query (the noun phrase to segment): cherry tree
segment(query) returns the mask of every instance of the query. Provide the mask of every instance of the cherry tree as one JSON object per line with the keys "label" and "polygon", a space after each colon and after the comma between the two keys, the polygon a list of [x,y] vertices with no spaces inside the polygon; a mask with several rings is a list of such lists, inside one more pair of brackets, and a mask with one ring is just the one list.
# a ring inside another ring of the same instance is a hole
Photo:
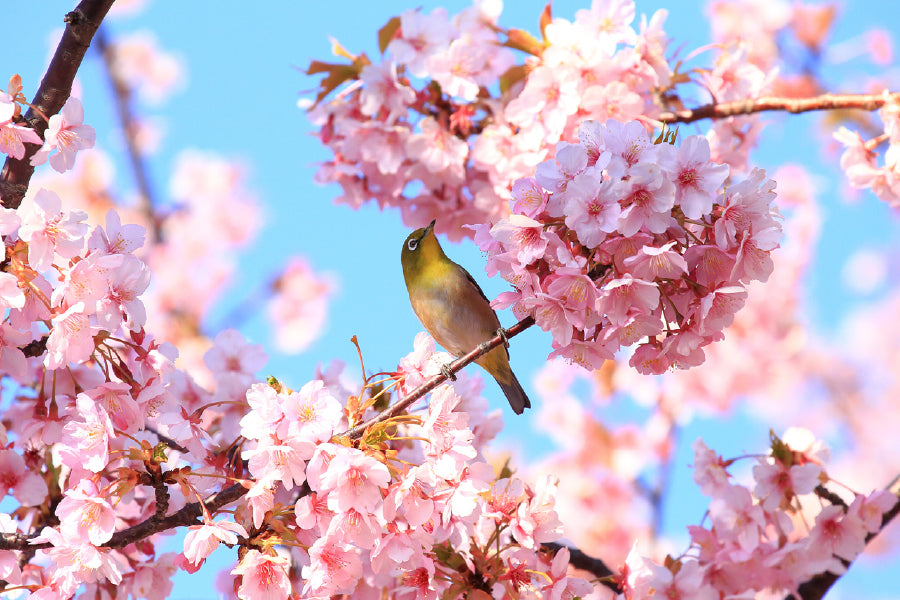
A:
{"label": "cherry tree", "polygon": [[[338,184],[340,204],[395,211],[409,228],[437,219],[436,231],[454,242],[470,237],[486,255],[486,272],[511,284],[492,304],[511,309],[519,322],[461,358],[448,355],[425,332],[387,369],[368,369],[368,350],[359,345],[359,380],[336,362],[305,379],[262,378],[268,354],[235,328],[210,329],[208,319],[236,270],[236,256],[258,233],[261,209],[238,164],[218,155],[185,151],[167,179],[171,203],[162,203],[142,163],[156,133],[135,113],[134,94],[163,99],[182,78],[178,61],[144,33],[113,39],[103,26],[113,0],[84,0],[65,17],[65,29],[40,85],[13,74],[0,98],[0,148],[7,155],[0,179],[0,227],[6,250],[1,277],[2,473],[7,496],[0,550],[2,591],[52,599],[88,595],[167,597],[177,571],[195,573],[215,556],[231,562],[219,577],[223,593],[241,598],[329,597],[668,598],[823,597],[861,554],[893,542],[882,531],[900,510],[896,474],[896,336],[890,335],[898,294],[855,317],[857,336],[842,348],[812,330],[803,317],[802,276],[819,237],[821,210],[808,174],[794,164],[767,171],[754,163],[753,148],[771,130],[763,112],[824,113],[845,185],[870,192],[865,201],[898,206],[895,172],[900,96],[880,81],[857,93],[835,93],[816,69],[837,12],[831,5],[715,1],[710,6],[713,45],[679,49],[662,10],[642,17],[630,0],[598,0],[571,15],[556,15],[550,3],[535,16],[535,32],[503,26],[500,1],[485,0],[459,11],[410,9],[374,30],[380,52],[373,57],[333,41],[334,59],[308,63],[318,87],[301,102],[323,148],[317,182]],[[504,457],[494,447],[505,413],[489,409],[480,378],[464,366],[533,326],[551,335],[535,385],[540,422],[562,448],[534,465]],[[701,439],[692,442],[692,479],[709,501],[679,540],[660,526],[680,432],[698,414],[723,414],[748,400],[772,416],[769,445],[726,457]],[[301,352],[320,334],[334,284],[304,257],[287,257],[281,270],[234,312],[264,311],[270,318],[279,350]],[[139,198],[129,204],[113,188],[89,114],[72,85],[90,49],[97,51],[109,80]],[[627,402],[642,406],[642,421],[620,425],[606,422],[597,407]],[[839,422],[842,443],[832,458],[823,439]],[[871,60],[884,60],[885,39],[868,37]]]}

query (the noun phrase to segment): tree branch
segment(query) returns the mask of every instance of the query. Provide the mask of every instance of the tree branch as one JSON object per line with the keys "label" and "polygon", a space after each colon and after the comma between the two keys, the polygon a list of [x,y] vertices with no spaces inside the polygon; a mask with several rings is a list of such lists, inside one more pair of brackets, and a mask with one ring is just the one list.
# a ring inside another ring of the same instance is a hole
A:
{"label": "tree branch", "polygon": [[158,243],[163,241],[155,209],[156,204],[145,162],[137,141],[138,125],[131,107],[132,91],[114,69],[115,47],[107,41],[106,28],[100,27],[96,35],[97,50],[101,57],[112,89],[113,100],[122,131],[129,160],[139,193],[139,205],[148,225],[153,242]]}
{"label": "tree branch", "polygon": [[[85,54],[97,29],[115,0],[83,0],[76,8],[65,16],[66,28],[45,75],[25,116],[27,123],[43,138],[48,125],[44,118],[57,114],[70,96],[73,81]],[[0,195],[4,208],[17,208],[24,197],[34,171],[29,161],[39,148],[37,144],[25,144],[25,154],[21,159],[7,158],[0,175]]]}
{"label": "tree branch", "polygon": [[[446,376],[442,373],[433,377],[407,395],[367,421],[353,427],[338,437],[360,438],[367,428],[403,413],[409,406],[442,383],[447,380]],[[505,336],[497,335],[470,352],[458,358],[447,365],[447,372],[454,374],[494,348],[504,343],[504,337],[508,339],[513,337],[535,324],[534,318],[529,316],[504,331]]]}
{"label": "tree branch", "polygon": [[[664,112],[655,119],[664,123],[689,123],[704,119],[720,119],[769,111],[782,111],[795,114],[814,111],[846,109],[873,111],[883,107],[886,100],[884,94],[824,94],[819,96],[804,98],[796,98],[769,96],[728,102],[707,104],[698,108]],[[887,97],[894,101],[900,101],[900,93],[892,93]]]}

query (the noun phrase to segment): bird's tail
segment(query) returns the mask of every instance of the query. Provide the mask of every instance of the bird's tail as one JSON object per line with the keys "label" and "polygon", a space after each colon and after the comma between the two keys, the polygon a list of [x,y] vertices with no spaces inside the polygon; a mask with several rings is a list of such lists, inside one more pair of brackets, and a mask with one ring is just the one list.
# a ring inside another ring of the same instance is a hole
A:
{"label": "bird's tail", "polygon": [[512,408],[516,414],[522,414],[525,408],[531,408],[530,401],[514,373],[510,370],[509,373],[509,381],[505,382],[496,377],[496,379],[507,398]]}

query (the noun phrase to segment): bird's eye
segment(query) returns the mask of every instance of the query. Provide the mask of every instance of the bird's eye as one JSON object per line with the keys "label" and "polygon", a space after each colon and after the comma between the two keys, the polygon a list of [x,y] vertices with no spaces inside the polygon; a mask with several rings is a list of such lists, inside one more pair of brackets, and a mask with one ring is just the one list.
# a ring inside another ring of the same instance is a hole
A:
{"label": "bird's eye", "polygon": [[411,240],[408,240],[407,246],[410,251],[415,251],[418,245],[418,240],[414,239],[409,239]]}

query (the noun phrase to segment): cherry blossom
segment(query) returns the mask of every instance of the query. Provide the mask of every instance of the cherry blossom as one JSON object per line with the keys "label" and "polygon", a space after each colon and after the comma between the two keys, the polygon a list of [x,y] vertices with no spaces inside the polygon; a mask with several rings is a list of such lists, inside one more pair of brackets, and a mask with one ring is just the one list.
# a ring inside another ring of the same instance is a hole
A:
{"label": "cherry blossom", "polygon": [[255,549],[247,552],[231,574],[241,575],[241,583],[236,595],[242,600],[257,599],[271,600],[282,599],[291,594],[291,585],[287,573],[288,560],[283,557],[264,554]]}
{"label": "cherry blossom", "polygon": [[22,240],[29,243],[28,252],[29,262],[34,268],[42,270],[50,266],[56,254],[69,260],[81,252],[88,229],[88,225],[81,222],[88,216],[81,210],[68,211],[62,209],[62,202],[58,195],[50,191],[42,189],[38,191],[30,203],[26,202],[18,211],[22,220],[19,236]]}
{"label": "cherry blossom", "polygon": [[206,523],[202,525],[190,527],[184,541],[184,555],[187,560],[197,565],[203,562],[215,549],[221,543],[233,545],[237,543],[239,535],[247,537],[249,533],[239,524],[222,519],[214,523]]}
{"label": "cherry blossom", "polygon": [[109,502],[100,492],[95,484],[88,480],[82,480],[77,487],[67,490],[64,497],[57,508],[56,513],[62,523],[61,530],[64,536],[72,541],[88,542],[96,546],[103,544],[113,535],[115,526],[115,511]]}
{"label": "cherry blossom", "polygon": [[46,161],[48,156],[50,164],[56,171],[61,173],[73,169],[76,153],[80,150],[92,148],[95,142],[96,134],[93,127],[84,124],[84,112],[80,101],[74,97],[70,97],[58,114],[51,116],[42,147],[31,159],[31,165],[39,165]]}

